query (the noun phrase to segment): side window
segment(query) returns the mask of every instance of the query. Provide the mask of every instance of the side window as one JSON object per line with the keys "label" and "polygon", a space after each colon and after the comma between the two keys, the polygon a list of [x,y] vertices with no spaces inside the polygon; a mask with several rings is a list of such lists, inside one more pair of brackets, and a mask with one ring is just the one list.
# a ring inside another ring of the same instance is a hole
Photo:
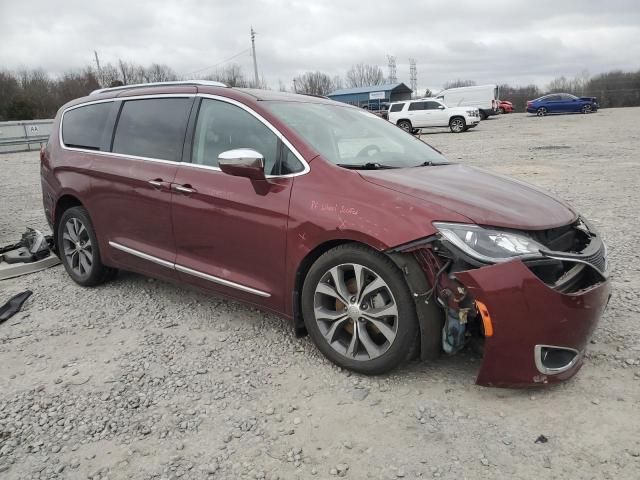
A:
{"label": "side window", "polygon": [[433,101],[429,101],[425,102],[425,110],[436,110],[440,108],[441,104],[437,102]]}
{"label": "side window", "polygon": [[111,134],[111,128],[107,131],[110,115],[115,107],[114,102],[104,102],[76,108],[65,112],[62,124],[62,133],[63,143],[68,147],[81,148],[100,151],[108,150]]}
{"label": "side window", "polygon": [[239,107],[226,102],[204,98],[201,103],[194,133],[192,156],[192,163],[217,167],[219,154],[231,149],[250,148],[262,154],[265,160],[265,175],[278,174],[277,163],[279,144],[278,138],[270,129],[248,112]]}
{"label": "side window", "polygon": [[112,151],[116,153],[174,161],[180,161],[188,117],[192,103],[192,98],[154,98],[149,99],[125,101],[121,111],[116,129]]}
{"label": "side window", "polygon": [[398,103],[400,104],[395,104],[391,105],[390,110],[390,112],[398,112],[402,110],[405,104],[403,103]]}
{"label": "side window", "polygon": [[296,173],[300,172],[304,170],[304,166],[302,164],[289,148],[282,142],[281,161],[281,166],[279,174],[284,175]]}
{"label": "side window", "polygon": [[414,103],[410,103],[409,106],[408,110],[411,111],[420,110],[424,110],[424,102],[412,102]]}

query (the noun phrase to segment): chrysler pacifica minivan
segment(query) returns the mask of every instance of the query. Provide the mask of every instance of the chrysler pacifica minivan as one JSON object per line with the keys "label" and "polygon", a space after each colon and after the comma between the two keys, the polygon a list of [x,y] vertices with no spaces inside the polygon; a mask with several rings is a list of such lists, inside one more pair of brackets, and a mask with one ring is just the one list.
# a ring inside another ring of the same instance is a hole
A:
{"label": "chrysler pacifica minivan", "polygon": [[308,333],[323,355],[342,367],[371,375],[388,371],[412,356],[425,360],[457,352],[473,341],[483,348],[483,361],[476,381],[481,385],[524,386],[554,383],[571,377],[581,367],[586,344],[609,299],[605,245],[593,226],[566,204],[527,184],[448,161],[442,154],[390,123],[362,109],[316,97],[260,90],[230,88],[216,82],[184,81],[103,89],[64,105],[55,117],[54,133],[40,155],[44,210],[53,230],[58,253],[69,276],[80,285],[92,286],[111,279],[119,268],[193,286],[246,302],[289,319],[298,334]]}

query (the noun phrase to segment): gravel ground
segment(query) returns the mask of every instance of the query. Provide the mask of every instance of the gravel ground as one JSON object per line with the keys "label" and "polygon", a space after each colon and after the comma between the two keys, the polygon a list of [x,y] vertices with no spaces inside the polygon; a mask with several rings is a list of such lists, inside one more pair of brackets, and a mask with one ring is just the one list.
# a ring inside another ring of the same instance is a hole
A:
{"label": "gravel ground", "polygon": [[[483,167],[534,183],[569,201],[596,224],[608,240],[614,290],[612,302],[595,334],[584,368],[572,382],[542,390],[511,390],[477,387],[473,382],[480,360],[468,352],[432,363],[412,363],[387,376],[369,378],[342,371],[322,358],[308,339],[294,339],[291,327],[280,319],[234,302],[126,272],[107,285],[87,290],[72,283],[61,266],[0,283],[0,303],[28,287],[35,292],[22,311],[0,326],[0,478],[262,479],[331,478],[523,478],[640,479],[640,329],[638,325],[640,272],[638,216],[640,167],[640,109],[601,110],[598,114],[540,118],[515,113],[483,122],[475,130],[458,135],[435,129],[422,136],[454,160]],[[17,240],[26,225],[47,230],[41,206],[37,153],[0,155],[0,246]]]}

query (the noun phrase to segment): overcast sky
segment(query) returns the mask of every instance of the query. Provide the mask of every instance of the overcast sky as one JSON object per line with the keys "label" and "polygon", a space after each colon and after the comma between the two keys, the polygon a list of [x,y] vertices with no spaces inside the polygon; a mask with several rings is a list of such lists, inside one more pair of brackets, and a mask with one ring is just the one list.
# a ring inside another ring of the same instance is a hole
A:
{"label": "overcast sky", "polygon": [[252,24],[257,33],[256,44],[259,71],[272,88],[277,88],[279,79],[289,86],[293,77],[308,70],[319,70],[334,75],[343,75],[352,64],[360,62],[379,64],[387,76],[387,54],[397,56],[397,79],[409,83],[408,58],[416,58],[419,88],[439,89],[444,82],[458,78],[474,80],[478,83],[545,84],[558,75],[574,76],[587,68],[591,75],[613,69],[640,70],[640,4],[639,0],[565,1],[466,0],[413,2],[368,0],[327,2],[319,1],[173,0],[112,0],[99,2],[67,0],[0,0],[0,69],[42,68],[54,75],[93,62],[93,49],[97,50],[102,63],[116,62],[118,58],[147,65],[153,62],[167,64],[179,74],[204,74],[216,68],[206,69],[244,51],[231,61],[241,65],[249,77],[252,72],[249,31]]}

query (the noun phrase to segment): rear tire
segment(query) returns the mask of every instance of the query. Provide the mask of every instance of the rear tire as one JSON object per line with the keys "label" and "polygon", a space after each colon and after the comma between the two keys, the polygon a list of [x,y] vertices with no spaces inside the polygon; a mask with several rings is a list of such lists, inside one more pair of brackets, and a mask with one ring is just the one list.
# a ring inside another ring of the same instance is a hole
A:
{"label": "rear tire", "polygon": [[412,126],[410,121],[406,120],[400,120],[397,124],[398,127],[410,133],[412,132]]}
{"label": "rear tire", "polygon": [[418,319],[414,303],[402,273],[394,263],[384,255],[361,245],[353,244],[344,244],[326,252],[311,267],[305,279],[302,292],[302,311],[306,328],[315,345],[330,361],[343,368],[370,375],[385,373],[409,358],[416,350],[418,340]]}
{"label": "rear tire", "polygon": [[464,132],[467,128],[466,122],[464,118],[460,117],[454,117],[450,119],[449,126],[451,132],[456,133],[460,133]]}
{"label": "rear tire", "polygon": [[545,107],[541,107],[537,109],[536,114],[537,116],[541,117],[547,115],[547,110]]}
{"label": "rear tire", "polygon": [[89,215],[84,207],[76,206],[64,211],[57,226],[57,243],[58,253],[62,263],[69,276],[78,284],[84,286],[95,286],[115,277],[117,270],[106,266],[102,263],[97,237]]}

